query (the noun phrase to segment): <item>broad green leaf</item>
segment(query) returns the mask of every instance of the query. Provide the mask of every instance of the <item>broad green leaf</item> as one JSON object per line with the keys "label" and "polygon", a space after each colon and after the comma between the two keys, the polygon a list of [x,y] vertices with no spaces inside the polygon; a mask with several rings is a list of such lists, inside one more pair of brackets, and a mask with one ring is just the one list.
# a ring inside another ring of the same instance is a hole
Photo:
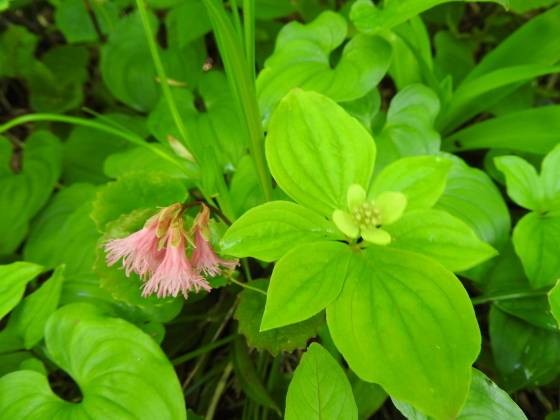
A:
{"label": "broad green leaf", "polygon": [[50,279],[44,282],[38,289],[21,301],[19,305],[15,308],[10,317],[9,323],[15,328],[17,336],[23,341],[25,349],[30,349],[36,345],[44,336],[44,329],[51,314],[54,313],[58,306],[64,277],[64,266],[60,266],[54,272]]}
{"label": "broad green leaf", "polygon": [[501,194],[489,177],[484,172],[477,169],[471,168],[460,159],[450,154],[442,154],[442,156],[453,161],[453,165],[449,174],[445,191],[433,208],[444,210],[463,221],[475,232],[478,237],[498,250],[503,246],[508,239],[511,224],[510,215]]}
{"label": "broad green leaf", "polygon": [[550,105],[526,110],[502,116],[471,125],[446,137],[443,142],[443,148],[448,151],[460,151],[484,148],[503,148],[542,154],[547,153],[553,149],[556,144],[560,143],[560,105]]}
{"label": "broad green leaf", "polygon": [[[560,35],[560,27],[558,23],[560,16],[560,7],[556,7],[546,12],[534,17],[485,56],[464,81],[465,83],[487,73],[507,67],[529,64],[552,65],[557,63],[560,59],[560,45],[557,40]],[[526,5],[535,0],[522,0]]]}
{"label": "broad green leaf", "polygon": [[260,109],[266,124],[281,99],[295,87],[308,91],[316,91],[338,102],[357,99],[365,95],[375,87],[386,73],[391,57],[390,45],[381,37],[358,35],[353,37],[344,47],[338,64],[332,69],[329,59],[331,52],[343,42],[347,34],[347,23],[341,15],[327,10],[312,22],[306,25],[293,21],[283,27],[277,37],[275,51],[265,62],[265,68],[260,72],[256,83]]}
{"label": "broad green leaf", "polygon": [[0,136],[0,200],[0,233],[0,255],[8,254],[16,250],[27,233],[29,220],[41,209],[48,199],[59,177],[61,169],[61,145],[59,139],[47,131],[36,131],[26,139],[20,173],[12,173],[9,164],[12,153],[8,139]]}
{"label": "broad green leaf", "polygon": [[[91,16],[86,7],[87,4],[80,0],[62,0],[56,7],[54,18],[58,28],[65,37],[68,43],[92,42],[101,41],[96,30]],[[117,22],[119,17],[119,11],[117,5],[113,2],[106,2],[95,4],[91,9],[101,33],[106,34],[112,29]]]}
{"label": "broad green leaf", "polygon": [[150,321],[159,322],[168,322],[176,317],[182,309],[182,300],[179,299],[170,304],[157,306],[154,305],[136,306],[127,305],[124,301],[114,299],[111,293],[101,288],[100,279],[96,274],[73,276],[65,279],[61,293],[60,306],[62,306],[77,302],[93,304],[107,315],[119,317],[137,325],[141,326]]}
{"label": "broad green leaf", "polygon": [[36,264],[25,262],[15,262],[15,263],[0,266],[0,320],[15,307],[22,298],[26,287],[27,283],[36,277],[43,271],[44,267]]}
{"label": "broad green leaf", "polygon": [[279,411],[277,405],[270,395],[257,371],[249,354],[249,350],[243,337],[239,336],[232,345],[231,356],[231,360],[236,377],[246,395],[262,406],[266,407],[273,408]]}
{"label": "broad green leaf", "polygon": [[392,99],[387,116],[387,120],[381,132],[375,139],[378,149],[376,164],[376,172],[401,157],[436,154],[440,148],[440,135],[433,128],[435,119],[440,109],[440,102],[435,92],[423,85],[413,84],[404,88]]}
{"label": "broad green leaf", "polygon": [[[476,420],[498,419],[519,420],[528,420],[523,412],[515,403],[507,393],[502,390],[484,374],[478,370],[473,368],[472,371],[472,381],[466,403],[456,420]],[[433,420],[433,418],[425,415],[417,410],[409,404],[393,399],[395,405],[408,420]]]}
{"label": "broad green leaf", "polygon": [[560,0],[510,0],[510,9],[515,12],[520,14],[532,10],[547,7],[556,4]]}
{"label": "broad green leaf", "polygon": [[[392,0],[384,4],[383,8],[377,6],[370,0],[359,0],[354,3],[350,16],[352,21],[360,31],[370,34],[389,29],[437,5],[455,0]],[[489,1],[501,4],[507,8],[509,4],[509,0],[480,0],[483,1]]]}
{"label": "broad green leaf", "polygon": [[556,199],[560,194],[560,142],[544,159],[542,163],[541,174],[541,180],[544,191],[545,197],[550,200]]}
{"label": "broad green leaf", "polygon": [[261,326],[261,332],[281,327],[305,320],[320,312],[338,297],[343,285],[344,278],[352,252],[345,243],[337,242],[314,242],[301,245],[288,252],[275,266],[270,282],[265,310]]}
{"label": "broad green leaf", "polygon": [[[34,262],[43,265],[50,269],[68,261],[75,256],[73,246],[83,241],[84,237],[76,238],[75,225],[68,220],[85,204],[94,200],[97,188],[90,184],[74,184],[68,187],[64,187],[54,195],[38,216],[31,223],[30,232],[23,249],[23,255],[25,260]],[[72,248],[67,246],[68,242],[73,242]],[[66,254],[71,258],[61,257]],[[63,242],[66,246],[60,246]],[[92,230],[96,231],[94,225]]]}
{"label": "broad green leaf", "polygon": [[[201,37],[210,32],[212,28],[210,20],[204,4],[199,0],[187,0],[174,7],[169,10],[166,16],[165,21],[169,39],[173,39],[176,44],[179,48],[183,48],[196,39]],[[187,24],[184,22],[190,22]]]}
{"label": "broad green leaf", "polygon": [[0,35],[0,75],[14,78],[18,76],[35,61],[34,53],[39,37],[32,33],[23,26],[19,25],[9,25]]}
{"label": "broad green leaf", "polygon": [[350,370],[346,372],[352,388],[352,392],[358,409],[358,420],[369,420],[376,411],[383,405],[387,398],[387,394],[383,389],[383,388],[376,384],[366,382],[359,378],[355,373]]}
{"label": "broad green leaf", "polygon": [[138,306],[142,308],[163,306],[170,304],[178,304],[182,299],[176,299],[171,297],[163,298],[158,298],[155,294],[145,297],[141,296],[141,289],[144,283],[136,273],[132,272],[129,278],[119,262],[112,266],[108,266],[106,260],[106,254],[102,246],[108,239],[117,239],[126,237],[142,228],[146,220],[157,212],[157,209],[153,209],[135,210],[128,214],[124,214],[115,221],[107,224],[106,229],[106,233],[99,241],[99,247],[97,247],[97,257],[94,267],[94,271],[101,279],[101,287],[112,294],[113,298],[117,300],[123,301],[130,306]]}
{"label": "broad green leaf", "polygon": [[560,289],[559,285],[560,281],[559,279],[556,284],[550,291],[547,296],[549,304],[550,304],[551,312],[559,325],[560,321]]}
{"label": "broad green leaf", "polygon": [[271,121],[266,142],[266,155],[271,172],[280,187],[294,200],[320,214],[331,216],[335,209],[345,209],[347,190],[350,185],[357,184],[367,188],[375,160],[375,144],[366,129],[329,98],[313,92],[305,92],[299,89],[293,89],[281,102]]}
{"label": "broad green leaf", "polygon": [[537,212],[531,212],[523,217],[517,224],[513,231],[513,242],[515,249],[523,264],[524,270],[533,288],[537,288],[554,285],[560,276],[560,260],[557,255],[560,255],[560,217],[541,217]]}
{"label": "broad green leaf", "polygon": [[[281,351],[292,352],[298,348],[305,348],[309,339],[317,335],[317,328],[325,323],[324,318],[324,314],[320,313],[304,321],[297,323],[266,331],[260,331],[260,325],[264,313],[266,301],[266,295],[250,289],[244,289],[239,295],[239,303],[236,309],[234,316],[239,322],[238,330],[246,336],[248,345],[256,348],[261,351],[268,350],[275,358]],[[266,292],[269,286],[269,280],[257,280],[249,283],[250,286],[257,288]]]}
{"label": "broad green leaf", "polygon": [[[156,80],[157,76],[139,14],[135,11],[120,20],[109,37],[108,41],[101,49],[100,69],[103,81],[113,96],[135,110],[142,112],[149,112],[155,108],[161,95],[161,88]],[[168,78],[181,83],[188,83],[190,87],[195,87],[202,72],[202,67],[205,57],[204,46],[200,43],[190,44],[184,48],[177,47],[171,39],[167,50],[159,50],[160,55]],[[157,18],[150,13],[149,20],[153,33],[157,32]]]}
{"label": "broad green leaf", "polygon": [[438,119],[436,126],[442,134],[447,134],[514,91],[522,85],[539,76],[560,72],[560,66],[555,66],[529,64],[498,69],[483,75],[478,78],[462,83],[454,93],[450,102]]}
{"label": "broad green leaf", "polygon": [[344,240],[345,236],[329,221],[304,207],[294,203],[282,201],[274,201],[262,205],[250,210],[246,213],[231,226],[223,237],[220,246],[222,252],[241,258],[249,256],[265,261],[276,261],[298,245],[311,242],[337,240]]}
{"label": "broad green leaf", "polygon": [[[118,178],[130,172],[136,172],[148,168],[153,171],[166,173],[166,174],[175,178],[186,178],[185,172],[159,155],[144,147],[137,146],[118,153],[114,153],[107,157],[104,162],[103,169],[104,174],[111,178]],[[172,154],[173,152],[171,148],[161,145],[154,144],[154,147],[158,148]],[[189,170],[194,170],[194,164],[186,160],[180,160]]]}
{"label": "broad green leaf", "polygon": [[509,393],[522,389],[545,385],[553,380],[560,372],[560,332],[554,332],[541,328],[533,326],[492,306],[490,314],[490,335],[495,364],[500,375],[502,388]]}
{"label": "broad green leaf", "polygon": [[88,50],[84,47],[66,45],[57,47],[50,50],[41,57],[41,61],[35,61],[33,65],[26,69],[23,73],[31,90],[29,100],[33,109],[39,112],[62,113],[75,108],[79,106],[83,100],[82,84],[88,79],[87,65],[89,60]]}
{"label": "broad green leaf", "polygon": [[357,119],[367,130],[371,132],[374,119],[379,113],[381,105],[381,95],[378,89],[374,88],[368,93],[366,95],[352,101],[340,102],[339,105],[343,107],[349,114]]}
{"label": "broad green leaf", "polygon": [[245,155],[238,163],[236,170],[231,179],[229,187],[230,191],[230,195],[234,198],[232,203],[233,211],[236,217],[240,217],[253,208],[257,206],[265,203],[262,191],[259,184],[259,179],[253,161],[249,155]]}
{"label": "broad green leaf", "polygon": [[[104,184],[110,180],[103,172],[103,165],[106,158],[112,154],[130,149],[130,143],[122,138],[91,127],[77,126],[71,132],[63,147],[63,159],[64,167],[62,177],[65,183],[70,184],[76,182],[87,182],[95,184]],[[104,116],[145,139],[148,135],[144,117],[113,113]],[[142,169],[149,167],[153,170],[150,166],[146,165]]]}
{"label": "broad green leaf", "polygon": [[389,246],[406,250],[427,256],[437,261],[450,270],[456,272],[469,269],[498,254],[496,250],[478,238],[469,226],[459,219],[444,211],[431,209],[422,209],[405,213],[397,222],[383,228],[395,239]]}
{"label": "broad green leaf", "polygon": [[438,418],[454,418],[460,411],[466,399],[471,379],[471,366],[480,351],[480,332],[469,297],[461,284],[453,274],[434,260],[411,252],[385,247],[373,246],[363,251],[352,255],[341,294],[327,309],[327,322],[334,341],[352,370],[365,381],[378,383],[394,398],[408,402],[423,412]]}
{"label": "broad green leaf", "polygon": [[[552,331],[558,332],[559,326],[558,322],[551,311],[551,307],[552,299],[550,300],[544,295],[538,296],[514,299],[510,299],[501,301],[499,300],[494,302],[494,305],[504,312],[517,317],[534,326]],[[514,291],[512,288],[508,291]]]}
{"label": "broad green leaf", "polygon": [[[212,147],[223,169],[231,169],[236,167],[239,160],[246,152],[246,140],[243,136],[242,126],[233,104],[232,95],[224,73],[219,71],[210,71],[201,78],[198,88],[198,94],[201,99],[196,99],[192,92],[184,88],[173,88],[172,94],[179,109],[180,116],[183,120],[191,138],[197,140],[192,143],[193,151],[197,156],[201,156],[208,145]],[[169,135],[181,140],[181,135],[174,122],[165,98],[162,98],[154,111],[150,113],[148,120],[148,126],[152,134],[163,144],[167,144]]]}
{"label": "broad green leaf", "polygon": [[303,356],[299,365],[295,372],[286,397],[286,407],[285,420],[358,420],[358,410],[352,394],[352,388],[341,367],[319,343],[312,343],[307,351]]}
{"label": "broad green leaf", "polygon": [[181,387],[171,363],[153,339],[133,325],[121,319],[108,317],[90,304],[71,304],[60,309],[51,316],[45,330],[46,344],[53,362],[73,377],[84,397],[81,403],[71,403],[63,400],[52,392],[46,377],[39,373],[30,371],[21,371],[8,374],[0,379],[0,393],[3,403],[0,409],[0,418],[20,418],[88,420],[94,418],[118,418],[124,420],[160,419],[186,420],[186,411]]}
{"label": "broad green leaf", "polygon": [[422,208],[430,208],[437,202],[444,190],[448,174],[452,166],[452,162],[444,158],[433,156],[418,156],[412,157],[402,158],[388,165],[380,172],[375,177],[369,191],[368,198],[373,198],[386,191],[399,191],[404,193],[407,198],[407,211]]}
{"label": "broad green leaf", "polygon": [[457,36],[448,31],[440,30],[434,36],[433,40],[436,52],[434,59],[434,73],[440,80],[444,80],[448,75],[452,75],[453,85],[457,86],[475,66],[474,55],[474,49],[477,47],[476,42],[470,39],[464,39]]}
{"label": "broad green leaf", "polygon": [[544,197],[544,193],[540,178],[535,167],[522,158],[515,156],[501,156],[494,159],[496,166],[505,176],[508,194],[513,201],[522,207],[532,210],[537,210]]}
{"label": "broad green leaf", "polygon": [[[297,9],[296,5],[289,0],[255,0],[255,15],[256,19],[263,20],[270,20],[289,15]],[[298,7],[302,7],[301,5]]]}
{"label": "broad green leaf", "polygon": [[522,85],[487,109],[487,112],[497,117],[499,116],[517,112],[532,108],[535,104],[535,88],[533,85],[533,81],[530,81]]}
{"label": "broad green leaf", "polygon": [[100,230],[104,231],[107,223],[118,219],[121,215],[130,213],[134,210],[143,210],[148,208],[165,207],[175,203],[183,202],[187,195],[187,190],[180,180],[170,177],[162,172],[137,172],[127,173],[114,182],[108,183],[106,188],[99,192],[96,199],[93,203],[93,210],[91,215]]}

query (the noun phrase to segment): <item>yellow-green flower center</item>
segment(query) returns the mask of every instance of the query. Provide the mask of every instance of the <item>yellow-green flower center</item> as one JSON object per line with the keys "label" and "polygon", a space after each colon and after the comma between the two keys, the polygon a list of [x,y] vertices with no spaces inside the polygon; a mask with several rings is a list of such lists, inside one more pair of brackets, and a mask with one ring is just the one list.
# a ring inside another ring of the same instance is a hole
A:
{"label": "yellow-green flower center", "polygon": [[374,206],[374,201],[372,201],[363,203],[353,209],[351,213],[351,216],[356,225],[362,230],[374,228],[382,224],[381,221],[381,215],[379,209]]}

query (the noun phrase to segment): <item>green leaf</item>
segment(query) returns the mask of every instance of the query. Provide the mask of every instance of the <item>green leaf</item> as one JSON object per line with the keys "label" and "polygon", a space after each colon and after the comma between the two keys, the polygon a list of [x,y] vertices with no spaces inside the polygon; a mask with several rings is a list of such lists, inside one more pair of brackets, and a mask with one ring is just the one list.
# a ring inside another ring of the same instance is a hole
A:
{"label": "green leaf", "polygon": [[90,304],[72,304],[59,309],[50,318],[45,331],[46,344],[53,362],[68,373],[80,387],[83,398],[82,402],[77,404],[66,402],[53,393],[46,377],[37,372],[21,371],[8,374],[0,379],[0,393],[3,397],[3,403],[0,409],[0,418],[30,418],[87,420],[93,418],[118,418],[124,420],[136,420],[160,418],[174,420],[186,420],[186,411],[181,387],[171,363],[153,339],[136,327],[121,319],[108,317]]}
{"label": "green leaf", "polygon": [[515,249],[523,264],[524,270],[530,282],[532,287],[537,288],[554,285],[560,276],[560,260],[557,255],[560,255],[560,217],[542,217],[535,212],[531,212],[523,217],[517,224],[513,231],[513,242]]}
{"label": "green leaf", "polygon": [[266,60],[264,69],[260,73],[256,81],[260,109],[266,123],[270,118],[281,99],[295,87],[320,93],[336,101],[348,101],[360,98],[375,88],[387,71],[391,56],[390,46],[383,38],[360,35],[353,37],[344,47],[338,64],[332,69],[329,59],[331,52],[344,42],[347,32],[347,23],[341,15],[327,10],[312,22],[306,25],[293,21],[283,27],[276,40],[275,52]]}
{"label": "green leaf", "polygon": [[556,144],[560,143],[560,105],[549,105],[551,106],[533,108],[487,120],[469,126],[446,137],[443,142],[443,148],[448,151],[460,151],[484,148],[503,148],[542,154],[548,153]]}
{"label": "green leaf", "polygon": [[231,358],[235,374],[245,393],[252,399],[260,405],[274,409],[279,412],[277,405],[270,395],[268,391],[265,387],[261,378],[257,372],[253,363],[249,355],[249,350],[243,337],[239,336],[232,344]]}
{"label": "green leaf", "polygon": [[[68,43],[94,42],[100,41],[91,16],[86,7],[92,4],[78,0],[63,0],[56,6],[55,19],[57,26],[65,37]],[[119,11],[117,5],[113,2],[102,2],[104,3],[95,4],[91,8],[92,14],[94,14],[99,28],[102,34],[106,34],[112,29],[119,19]]]}
{"label": "green leaf", "polygon": [[549,304],[550,304],[550,309],[552,314],[556,320],[558,325],[560,322],[560,289],[559,285],[560,281],[559,279],[556,284],[550,291],[547,295]]}
{"label": "green leaf", "polygon": [[353,118],[329,98],[313,92],[305,92],[299,89],[293,89],[281,102],[270,124],[266,144],[267,159],[272,174],[279,185],[291,198],[303,205],[323,215],[331,216],[334,209],[346,209],[346,198],[348,187],[353,184],[368,186],[375,158],[375,145],[369,133]]}
{"label": "green leaf", "polygon": [[545,196],[549,200],[555,200],[560,194],[560,184],[558,180],[560,176],[560,146],[557,145],[544,159],[542,163],[541,174],[541,181]]}
{"label": "green leaf", "polygon": [[376,384],[366,382],[360,379],[355,373],[350,370],[346,372],[350,382],[358,410],[358,420],[369,420],[376,411],[383,405],[387,398],[387,394],[383,389],[383,388]]}
{"label": "green leaf", "polygon": [[[557,40],[560,35],[560,28],[558,24],[560,17],[560,7],[556,7],[531,19],[490,52],[484,56],[482,60],[468,76],[464,82],[473,80],[483,75],[502,68],[527,64],[552,65],[557,63],[560,59],[560,45]],[[522,0],[526,5],[533,0]]]}
{"label": "green leaf", "polygon": [[7,265],[0,265],[0,319],[10,312],[18,303],[22,299],[27,283],[40,274],[44,268],[36,264],[25,262],[17,262]]}
{"label": "green leaf", "polygon": [[[30,232],[23,249],[23,255],[25,260],[40,264],[50,269],[74,259],[82,260],[75,251],[75,246],[84,242],[85,237],[81,236],[77,238],[75,228],[83,222],[83,226],[88,225],[93,226],[93,232],[97,232],[93,222],[86,213],[89,222],[84,219],[79,221],[73,219],[80,218],[72,215],[95,198],[97,188],[90,184],[74,184],[68,187],[64,187],[54,195],[38,216],[31,223]],[[71,241],[72,246],[66,246]],[[95,238],[95,242],[99,235],[97,234]],[[65,246],[60,246],[63,242]]]}
{"label": "green leaf", "polygon": [[544,197],[544,193],[540,178],[535,167],[522,158],[515,156],[502,156],[494,158],[495,165],[505,176],[508,194],[513,201],[522,207],[532,210],[537,210]]}
{"label": "green leaf", "polygon": [[[168,31],[168,35],[169,39],[173,39],[176,44],[179,48],[183,48],[193,41],[203,36],[207,33],[211,31],[212,27],[207,11],[203,3],[199,0],[189,0],[180,2],[177,6],[170,9],[165,18],[165,24]],[[188,21],[190,24],[183,24]]]}
{"label": "green leaf", "polygon": [[[134,12],[120,20],[109,37],[108,42],[101,48],[100,68],[103,81],[113,96],[135,110],[142,112],[149,112],[155,108],[161,95],[161,89],[156,80],[157,75],[141,20],[138,12]],[[203,43],[190,44],[182,49],[170,42],[168,49],[159,51],[168,78],[195,87],[201,74],[205,56]],[[157,32],[157,18],[151,12],[148,16],[153,32]]]}
{"label": "green leaf", "polygon": [[271,278],[264,315],[261,326],[261,331],[269,330],[305,320],[318,313],[337,298],[342,288],[347,267],[352,253],[350,249],[345,243],[337,242],[313,242],[304,244],[292,249],[276,264]]}
{"label": "green leaf", "polygon": [[14,78],[22,74],[26,68],[32,65],[35,61],[34,52],[39,38],[35,35],[27,30],[24,26],[16,25],[9,25],[0,36],[0,75],[2,75]]}
{"label": "green leaf", "polygon": [[[325,323],[323,313],[320,313],[302,322],[285,326],[268,331],[260,331],[260,325],[264,313],[266,301],[266,295],[250,289],[244,289],[239,295],[239,303],[236,309],[234,316],[239,322],[238,330],[246,336],[248,345],[256,348],[261,351],[268,350],[275,358],[281,351],[292,352],[298,348],[305,348],[309,339],[317,336],[317,328]],[[250,286],[255,287],[263,291],[267,291],[270,281],[262,279],[248,283]]]}
{"label": "green leaf", "polygon": [[381,95],[378,89],[374,88],[368,93],[360,98],[350,101],[340,102],[339,105],[343,107],[349,114],[357,119],[368,131],[372,132],[372,126],[375,117],[379,115],[381,104]]}
{"label": "green leaf", "polygon": [[412,84],[404,88],[392,99],[387,116],[387,120],[381,132],[375,139],[378,149],[376,164],[376,171],[380,170],[390,163],[401,157],[436,154],[440,147],[440,135],[433,128],[435,119],[440,109],[440,102],[435,92],[426,86],[418,84]]}
{"label": "green leaf", "polygon": [[[199,99],[196,99],[192,92],[184,88],[174,88],[171,93],[179,109],[179,113],[192,139],[200,139],[192,144],[196,156],[201,156],[206,146],[211,146],[216,154],[223,169],[236,167],[240,158],[246,153],[246,140],[243,136],[242,126],[237,113],[233,105],[232,95],[224,73],[219,71],[210,71],[201,78],[198,88]],[[163,144],[167,144],[169,135],[178,139],[182,138],[174,122],[165,98],[162,98],[154,111],[149,114],[148,125],[151,133]]]}
{"label": "green leaf", "polygon": [[532,10],[547,7],[558,3],[558,0],[510,0],[510,9],[515,12],[519,14]]}
{"label": "green leaf", "polygon": [[8,254],[16,250],[27,233],[29,220],[41,209],[51,195],[51,191],[55,187],[61,171],[61,146],[58,138],[46,131],[36,131],[26,140],[22,163],[22,173],[12,173],[9,164],[12,152],[9,141],[5,137],[0,137],[0,199],[0,233],[0,255]]}
{"label": "green leaf", "polygon": [[[109,178],[118,178],[128,173],[140,171],[146,168],[156,172],[162,172],[174,178],[182,178],[186,180],[185,172],[178,167],[147,148],[138,146],[128,149],[124,151],[112,154],[105,159],[103,167],[103,171]],[[173,154],[173,150],[162,145],[154,144],[155,147],[169,154]],[[181,160],[182,163],[192,171],[195,165],[186,160]]]}
{"label": "green leaf", "polygon": [[150,208],[165,207],[175,203],[183,202],[187,195],[187,190],[180,180],[171,177],[163,173],[142,171],[129,173],[124,175],[114,182],[108,183],[106,188],[99,192],[93,204],[93,209],[91,216],[95,221],[100,231],[104,231],[108,222],[117,220],[121,215],[130,213],[134,210],[142,210]]}
{"label": "green leaf", "polygon": [[[449,174],[445,191],[433,208],[444,210],[463,221],[475,232],[478,237],[498,250],[508,241],[511,222],[509,213],[501,194],[492,181],[484,172],[468,166],[459,158],[449,154],[441,154],[454,162]],[[479,199],[484,196],[484,200]]]}
{"label": "green leaf", "polygon": [[490,313],[490,335],[495,364],[501,378],[502,387],[509,393],[522,389],[545,385],[553,380],[560,372],[560,333],[533,326],[515,317],[509,315],[493,306]]}
{"label": "green leaf", "polygon": [[454,86],[459,85],[467,75],[475,66],[474,55],[474,50],[477,46],[473,40],[461,38],[448,31],[440,30],[434,35],[433,40],[436,52],[434,59],[434,73],[440,80],[444,80],[448,75],[451,75]]}
{"label": "green leaf", "polygon": [[523,84],[528,82],[537,77],[558,72],[560,71],[560,66],[529,64],[498,69],[483,75],[476,79],[463,82],[454,93],[450,102],[438,120],[437,129],[444,134],[447,134],[481,112],[488,109],[492,105],[513,92]]}
{"label": "green leaf", "polygon": [[445,188],[448,174],[453,163],[448,160],[440,157],[432,156],[417,156],[413,157],[402,158],[388,165],[380,172],[375,177],[369,191],[368,198],[373,198],[386,191],[399,191],[405,194],[407,198],[407,202],[406,211],[422,208],[431,208],[439,199]]}
{"label": "green leaf", "polygon": [[[433,7],[453,0],[392,0],[383,4],[384,8],[379,8],[370,0],[359,0],[354,3],[350,16],[352,21],[361,32],[371,34],[392,28]],[[509,4],[509,0],[480,0],[494,2],[502,5],[507,8]]]}
{"label": "green leaf", "polygon": [[249,256],[271,262],[279,259],[296,246],[310,242],[340,240],[345,238],[331,222],[304,207],[291,202],[279,201],[274,201],[251,209],[246,213],[231,226],[223,237],[220,246],[222,252],[231,255],[241,258]]}
{"label": "green leaf", "polygon": [[[122,138],[87,126],[77,126],[71,132],[63,147],[63,156],[64,168],[62,177],[65,183],[70,184],[76,182],[87,182],[95,184],[104,184],[110,180],[103,172],[103,165],[106,158],[112,154],[130,149],[131,144]],[[107,114],[103,116],[119,124],[145,139],[149,134],[145,126],[145,121],[144,117],[114,113],[116,114]],[[155,170],[146,164],[142,169],[148,167]]]}
{"label": "green leaf", "polygon": [[325,349],[319,343],[312,343],[307,351],[303,356],[299,365],[295,372],[286,397],[286,407],[285,420],[292,420],[304,419],[309,420],[358,420],[358,411],[352,393],[352,388],[342,369]]}
{"label": "green leaf", "polygon": [[471,379],[471,366],[480,351],[480,332],[469,297],[458,279],[449,271],[433,260],[411,252],[385,247],[373,246],[359,253],[352,254],[347,274],[341,294],[327,309],[327,322],[335,343],[352,370],[365,381],[378,383],[393,397],[410,403],[423,412],[438,418],[454,418],[460,411],[466,399]]}
{"label": "green leaf", "polygon": [[[466,403],[456,420],[466,419],[471,420],[484,420],[492,418],[497,419],[520,420],[528,420],[523,412],[515,403],[507,393],[502,390],[484,374],[478,370],[473,368],[472,371],[472,381]],[[432,420],[433,418],[423,414],[407,403],[393,399],[395,405],[408,420]]]}
{"label": "green leaf", "polygon": [[497,255],[497,251],[489,245],[479,239],[468,225],[444,211],[429,209],[423,209],[406,213],[394,224],[384,227],[394,240],[390,245],[391,247],[406,250],[427,256],[437,261],[450,270],[456,272],[469,269]]}
{"label": "green leaf", "polygon": [[265,202],[262,191],[259,184],[259,178],[250,156],[246,155],[238,162],[236,170],[231,179],[230,186],[230,194],[234,199],[232,201],[233,211],[236,217],[240,217],[253,208],[262,204]]}
{"label": "green leaf", "polygon": [[[501,301],[498,300],[494,302],[494,305],[504,312],[517,317],[534,326],[548,330],[558,332],[559,324],[551,311],[551,306],[552,298],[549,302],[546,295],[538,296],[514,299],[510,299]],[[526,290],[531,290],[528,286]],[[508,290],[513,292],[513,289]]]}
{"label": "green leaf", "polygon": [[23,341],[25,349],[31,349],[44,337],[44,329],[51,314],[54,313],[58,306],[64,277],[64,266],[60,266],[55,271],[52,276],[35,291],[24,299],[20,303],[11,314],[9,322],[11,326],[15,328],[17,336]]}

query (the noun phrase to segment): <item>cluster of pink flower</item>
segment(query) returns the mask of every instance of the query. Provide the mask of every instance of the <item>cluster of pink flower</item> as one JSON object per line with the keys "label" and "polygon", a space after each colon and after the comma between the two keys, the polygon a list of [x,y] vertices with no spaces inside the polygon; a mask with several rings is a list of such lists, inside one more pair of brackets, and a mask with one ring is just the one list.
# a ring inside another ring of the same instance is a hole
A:
{"label": "cluster of pink flower", "polygon": [[[201,274],[202,271],[207,276],[214,276],[221,273],[219,265],[231,269],[239,264],[234,260],[225,260],[217,256],[210,243],[211,234],[208,224],[211,210],[205,205],[201,203],[201,209],[196,217],[190,230],[185,230],[183,216],[184,208],[182,204],[177,203],[163,209],[147,221],[141,230],[121,239],[111,239],[104,244],[109,267],[123,258],[123,267],[128,277],[133,270],[144,282],[142,296],[147,296],[155,292],[159,298],[171,295],[176,297],[180,290],[187,299],[187,291],[211,290],[209,283]],[[187,256],[187,241],[193,248],[190,260]]]}

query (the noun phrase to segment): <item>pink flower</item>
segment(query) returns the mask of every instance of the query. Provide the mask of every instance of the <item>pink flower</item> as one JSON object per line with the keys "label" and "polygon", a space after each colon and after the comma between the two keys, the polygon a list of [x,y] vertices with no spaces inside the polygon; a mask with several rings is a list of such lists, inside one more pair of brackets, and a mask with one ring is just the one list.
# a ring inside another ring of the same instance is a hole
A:
{"label": "pink flower", "polygon": [[202,210],[197,216],[194,222],[194,241],[195,247],[192,253],[191,258],[192,263],[198,271],[203,271],[208,276],[215,276],[221,274],[221,270],[219,265],[232,269],[239,264],[234,260],[226,260],[217,256],[212,247],[210,242],[207,238],[211,238],[211,233],[208,224],[210,213],[208,207],[202,204]]}
{"label": "pink flower", "polygon": [[154,224],[149,227],[136,232],[125,238],[119,239],[112,239],[108,241],[103,245],[107,253],[107,261],[109,266],[115,264],[119,259],[123,258],[123,267],[128,277],[132,271],[140,275],[141,279],[144,280],[156,270],[165,256],[163,251],[158,250],[158,243],[159,239],[156,234],[157,226],[158,225]]}
{"label": "pink flower", "polygon": [[210,292],[211,288],[207,280],[194,270],[186,255],[185,243],[185,239],[180,227],[172,227],[169,232],[167,246],[165,252],[165,257],[149,281],[145,285],[142,295],[145,297],[157,291],[158,299],[170,295],[177,297],[180,290],[183,294],[188,299],[187,291],[195,291],[198,293],[202,288]]}

